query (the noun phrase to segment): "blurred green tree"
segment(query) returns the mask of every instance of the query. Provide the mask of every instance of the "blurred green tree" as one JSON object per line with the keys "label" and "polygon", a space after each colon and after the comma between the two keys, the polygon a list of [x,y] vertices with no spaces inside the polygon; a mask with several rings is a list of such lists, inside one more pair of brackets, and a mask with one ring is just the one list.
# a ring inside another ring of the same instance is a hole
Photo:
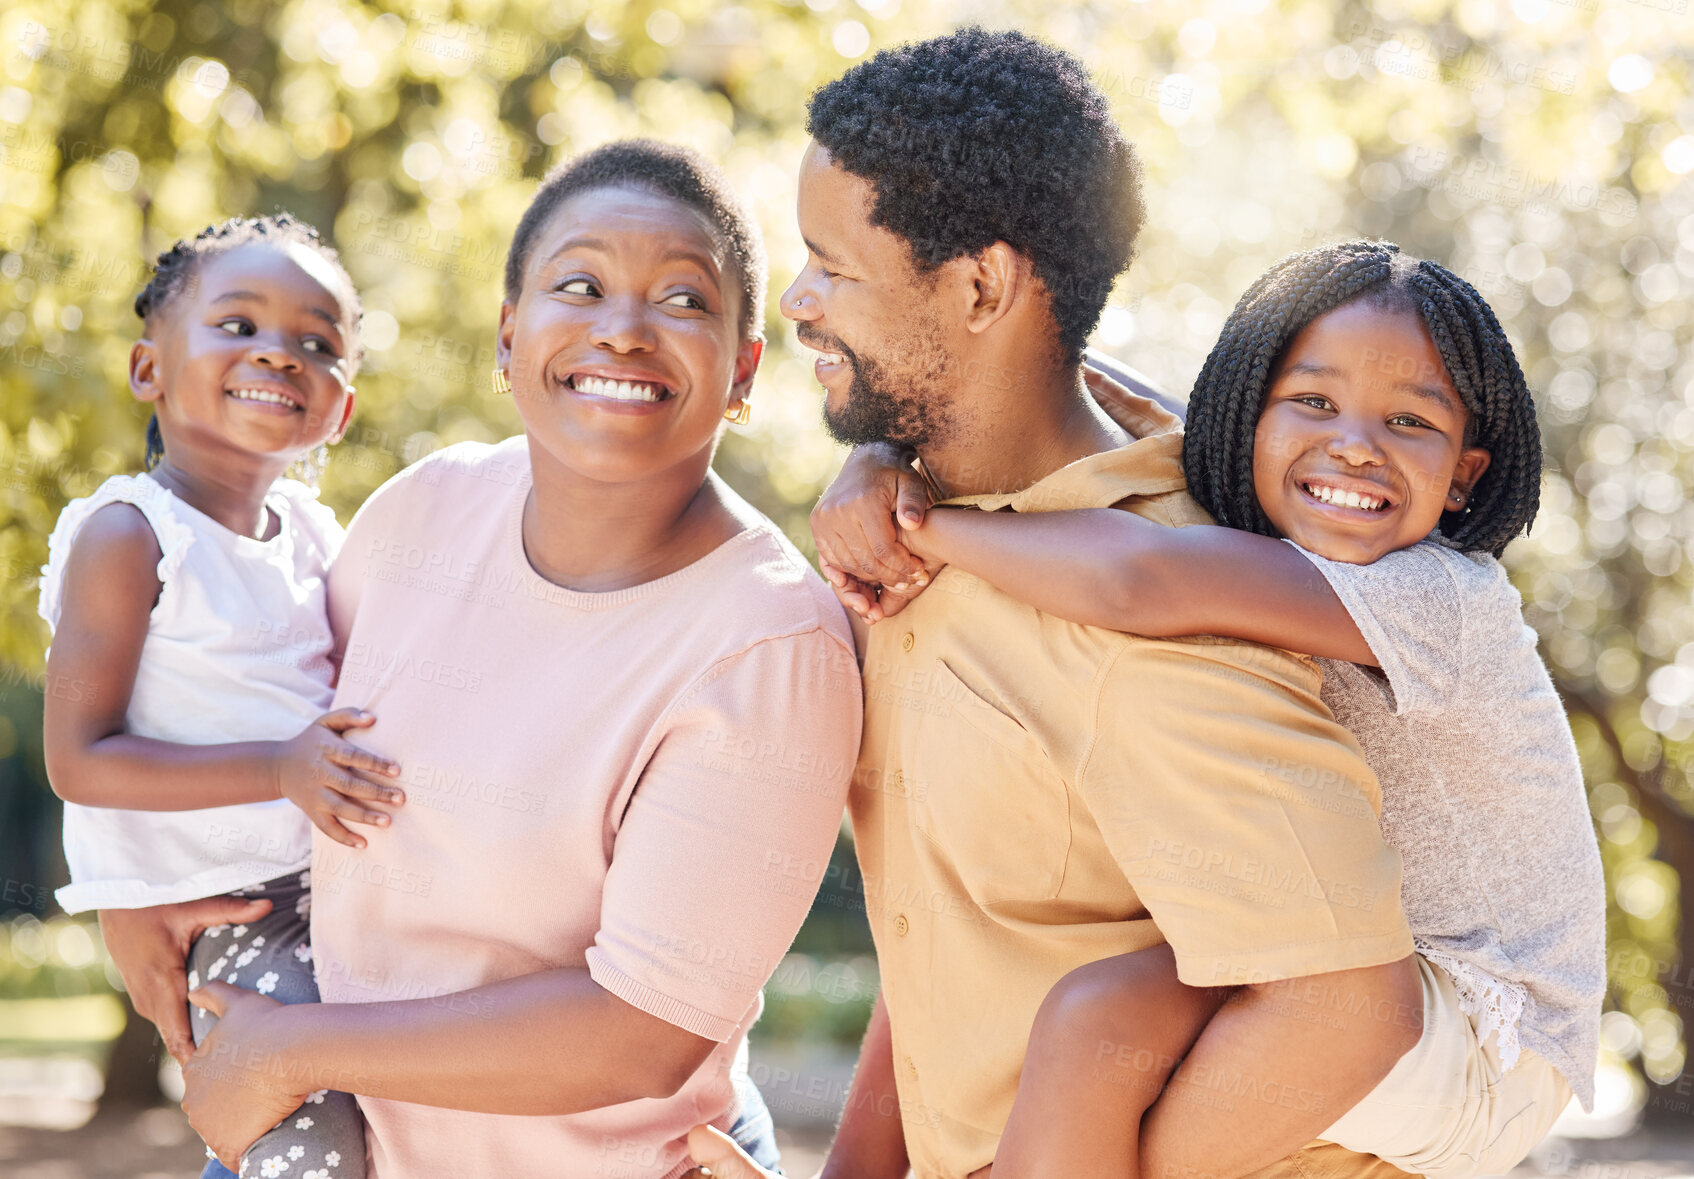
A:
{"label": "blurred green tree", "polygon": [[[332,235],[365,297],[367,346],[356,426],[331,459],[324,496],[344,516],[399,467],[448,442],[514,433],[516,414],[487,388],[504,245],[530,190],[550,163],[609,138],[640,133],[689,142],[721,160],[764,224],[779,291],[802,256],[791,214],[809,90],[877,48],[970,21],[1028,28],[1085,59],[1146,159],[1152,222],[1095,339],[1181,394],[1232,302],[1260,270],[1289,250],[1345,236],[1385,236],[1458,269],[1494,303],[1541,395],[1548,461],[1541,519],[1507,557],[1574,716],[1612,891],[1608,1051],[1666,1087],[1684,1070],[1681,1009],[1694,997],[1694,851],[1694,507],[1687,498],[1694,445],[1694,177],[1693,27],[1685,0],[1399,0],[1333,5],[1313,0],[1047,4],[1029,0],[745,0],[434,0],[408,5],[338,0],[14,0],[0,15],[0,566],[7,572],[0,595],[0,839],[8,881],[41,888],[62,878],[36,738],[45,629],[35,616],[35,579],[58,508],[110,474],[139,468],[145,415],[124,390],[133,298],[156,251],[228,215],[291,208]],[[810,377],[773,307],[753,426],[734,431],[719,456],[722,473],[809,550],[805,513],[838,457],[819,428]]]}

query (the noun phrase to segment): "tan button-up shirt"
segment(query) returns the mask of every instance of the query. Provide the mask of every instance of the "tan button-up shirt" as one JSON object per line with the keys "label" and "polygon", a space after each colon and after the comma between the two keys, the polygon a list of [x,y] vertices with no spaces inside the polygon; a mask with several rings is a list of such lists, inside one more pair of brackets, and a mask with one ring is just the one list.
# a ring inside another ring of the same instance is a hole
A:
{"label": "tan button-up shirt", "polygon": [[[991,1161],[1011,1107],[1034,1014],[1053,984],[1077,965],[1169,941],[1183,981],[1193,985],[1243,984],[1381,964],[1413,952],[1399,902],[1400,860],[1378,833],[1378,785],[1354,741],[1319,700],[1320,673],[1309,659],[1271,648],[1222,638],[1155,640],[1069,623],[1037,611],[950,567],[900,616],[871,628],[865,664],[866,723],[850,808],[892,1030],[901,1108],[912,1165],[919,1176],[961,1177]],[[1071,464],[1021,492],[952,501],[985,510],[1045,511],[1117,505],[1169,526],[1210,522],[1184,489],[1180,424],[1172,415],[1110,382],[1091,377],[1097,398],[1137,440]]]}

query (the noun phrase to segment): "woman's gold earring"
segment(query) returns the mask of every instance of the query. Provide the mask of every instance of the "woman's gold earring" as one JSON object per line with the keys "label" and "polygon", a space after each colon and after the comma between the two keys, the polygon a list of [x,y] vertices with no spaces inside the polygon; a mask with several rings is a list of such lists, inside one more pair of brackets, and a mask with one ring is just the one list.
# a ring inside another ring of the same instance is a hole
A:
{"label": "woman's gold earring", "polygon": [[495,393],[499,395],[511,394],[512,390],[508,375],[504,370],[497,368],[492,371],[492,386]]}
{"label": "woman's gold earring", "polygon": [[727,421],[739,426],[745,426],[750,422],[751,414],[751,408],[750,401],[744,399],[737,408],[726,410],[723,416]]}

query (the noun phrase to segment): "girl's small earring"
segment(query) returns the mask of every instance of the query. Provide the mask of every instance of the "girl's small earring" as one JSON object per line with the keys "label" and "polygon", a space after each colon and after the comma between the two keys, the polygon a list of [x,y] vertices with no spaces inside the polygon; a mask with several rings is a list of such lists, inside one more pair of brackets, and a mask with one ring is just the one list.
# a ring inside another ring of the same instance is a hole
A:
{"label": "girl's small earring", "polygon": [[744,399],[737,408],[726,410],[723,417],[734,425],[745,426],[750,422],[751,412],[750,401]]}
{"label": "girl's small earring", "polygon": [[508,375],[504,370],[497,368],[492,371],[492,377],[491,381],[494,392],[498,395],[510,394],[512,390]]}

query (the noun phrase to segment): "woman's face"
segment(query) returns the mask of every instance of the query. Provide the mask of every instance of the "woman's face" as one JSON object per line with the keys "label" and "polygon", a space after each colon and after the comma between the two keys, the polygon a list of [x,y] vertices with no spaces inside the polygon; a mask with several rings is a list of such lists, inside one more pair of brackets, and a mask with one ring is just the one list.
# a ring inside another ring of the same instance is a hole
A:
{"label": "woman's face", "polygon": [[763,343],[742,338],[739,277],[704,215],[681,202],[637,188],[613,187],[581,191],[565,201],[534,238],[517,303],[502,305],[497,356],[507,373],[529,438],[564,468],[599,482],[641,482],[696,460],[704,473],[726,412],[748,397]]}

